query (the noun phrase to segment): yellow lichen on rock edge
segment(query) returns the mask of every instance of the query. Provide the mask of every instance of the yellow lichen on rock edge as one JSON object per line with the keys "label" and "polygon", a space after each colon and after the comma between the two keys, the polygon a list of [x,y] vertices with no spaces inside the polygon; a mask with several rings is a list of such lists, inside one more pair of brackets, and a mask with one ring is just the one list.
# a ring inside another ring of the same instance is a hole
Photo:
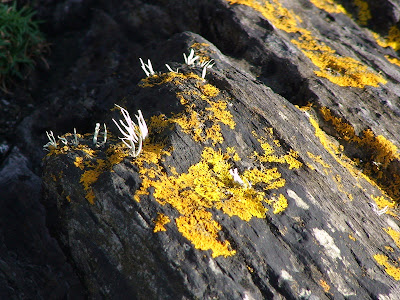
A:
{"label": "yellow lichen on rock edge", "polygon": [[[170,82],[177,87],[181,86],[184,80],[191,80],[196,88],[177,92],[176,96],[180,102],[184,107],[184,111],[175,115],[170,118],[158,117],[155,120],[162,122],[164,127],[166,123],[179,125],[185,133],[190,135],[196,142],[203,142],[211,141],[213,145],[220,144],[224,141],[221,131],[221,125],[225,125],[234,130],[235,124],[232,114],[227,109],[228,99],[220,92],[218,88],[210,84],[205,84],[203,79],[192,73],[185,75],[183,74],[170,72],[170,73],[155,75],[142,80],[141,86],[146,88]],[[205,109],[198,107],[197,103],[201,105],[201,101],[206,103]]]}
{"label": "yellow lichen on rock edge", "polygon": [[167,230],[164,226],[169,223],[170,223],[170,219],[168,216],[161,213],[158,213],[157,217],[154,221],[155,225],[153,232],[167,231],[165,230]]}
{"label": "yellow lichen on rock edge", "polygon": [[[390,171],[388,167],[392,161],[400,161],[400,155],[397,146],[381,135],[375,135],[373,131],[369,129],[364,130],[360,136],[356,135],[354,128],[349,124],[340,118],[334,116],[328,108],[322,107],[320,111],[325,121],[330,123],[337,134],[339,138],[349,143],[353,143],[362,150],[368,157],[364,158],[362,175],[367,181],[371,183],[382,191],[385,197],[389,198],[393,201],[400,202],[400,176]],[[314,120],[310,116],[310,121],[314,126],[322,143],[326,149],[331,148],[332,143],[327,143],[324,134]],[[336,146],[335,152],[349,161],[349,157],[345,156]],[[343,159],[338,159],[335,154],[335,159],[342,164]],[[354,159],[353,162],[354,166],[358,164]],[[351,174],[355,175],[354,170]],[[347,168],[351,170],[355,168]]]}
{"label": "yellow lichen on rock edge", "polygon": [[297,16],[287,9],[282,6],[277,0],[272,0],[272,4],[266,1],[265,0],[263,4],[259,4],[259,2],[254,0],[225,0],[231,4],[239,4],[248,6],[258,11],[277,28],[286,32],[291,33],[297,33],[300,29],[297,24],[302,22],[301,18]]}
{"label": "yellow lichen on rock edge", "polygon": [[396,26],[398,25],[393,25],[389,30],[387,36],[385,37],[381,37],[378,33],[372,32],[372,34],[376,42],[383,48],[390,47],[396,51],[400,50],[400,29]]}
{"label": "yellow lichen on rock edge", "polygon": [[[276,0],[266,1],[262,4],[255,0],[225,0],[230,4],[239,4],[248,6],[258,11],[277,28],[291,34],[299,34],[299,36],[291,40],[312,62],[320,71],[315,71],[315,75],[325,78],[334,83],[340,86],[348,86],[362,88],[368,85],[376,87],[380,84],[386,84],[387,81],[381,76],[371,70],[359,61],[353,58],[337,55],[336,51],[312,35],[311,31],[299,26],[301,19],[291,11],[285,8]],[[324,9],[333,9],[335,6],[333,1],[327,0],[314,0],[315,4]],[[400,36],[392,29],[390,36],[393,45],[397,41],[396,37]],[[336,10],[340,10],[340,6],[336,6]]]}
{"label": "yellow lichen on rock edge", "polygon": [[390,228],[384,228],[384,230],[393,240],[399,249],[400,249],[400,232],[393,229],[394,228],[388,227]]}
{"label": "yellow lichen on rock edge", "polygon": [[347,14],[346,10],[344,9],[342,5],[335,3],[335,1],[331,0],[310,0],[310,2],[320,9],[324,10],[329,13],[340,13]]}
{"label": "yellow lichen on rock edge", "polygon": [[387,260],[389,260],[388,257],[382,254],[377,254],[373,256],[377,263],[385,267],[385,272],[396,280],[400,280],[400,268],[393,265]]}

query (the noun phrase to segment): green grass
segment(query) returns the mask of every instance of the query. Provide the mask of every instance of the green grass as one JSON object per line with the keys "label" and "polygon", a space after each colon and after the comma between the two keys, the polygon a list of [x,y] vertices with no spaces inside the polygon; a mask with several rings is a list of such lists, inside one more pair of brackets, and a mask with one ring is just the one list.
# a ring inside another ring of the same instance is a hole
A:
{"label": "green grass", "polygon": [[13,5],[0,4],[0,86],[6,91],[6,84],[16,78],[23,79],[27,76],[29,70],[33,68],[35,64],[35,59],[39,58],[45,47],[45,43],[43,35],[38,27],[39,21],[31,20],[35,13],[32,9],[25,7],[17,9],[15,1]]}

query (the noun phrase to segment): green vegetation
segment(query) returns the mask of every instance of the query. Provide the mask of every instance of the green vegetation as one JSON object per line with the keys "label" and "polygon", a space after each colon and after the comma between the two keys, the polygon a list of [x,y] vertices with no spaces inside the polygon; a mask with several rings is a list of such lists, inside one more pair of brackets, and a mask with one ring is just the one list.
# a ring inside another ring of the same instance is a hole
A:
{"label": "green vegetation", "polygon": [[25,7],[17,9],[15,1],[12,5],[0,4],[0,85],[5,91],[7,82],[14,78],[18,78],[22,79],[26,77],[27,73],[34,65],[34,59],[40,57],[45,47],[44,38],[38,27],[38,21],[33,21],[32,17],[35,13],[31,8]]}

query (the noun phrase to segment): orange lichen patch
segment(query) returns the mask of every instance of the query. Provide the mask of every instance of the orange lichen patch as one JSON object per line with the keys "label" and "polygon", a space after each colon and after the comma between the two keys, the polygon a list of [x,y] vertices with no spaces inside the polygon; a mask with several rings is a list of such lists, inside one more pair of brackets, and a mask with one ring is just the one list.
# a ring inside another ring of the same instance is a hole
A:
{"label": "orange lichen patch", "polygon": [[226,110],[227,106],[227,102],[223,101],[219,101],[215,102],[207,101],[210,106],[211,107],[206,107],[206,111],[208,111],[211,113],[207,116],[209,120],[216,123],[216,122],[224,124],[228,126],[232,129],[234,129],[236,125],[230,112]]}
{"label": "orange lichen patch", "polygon": [[[277,28],[291,34],[300,34],[297,38],[292,39],[292,43],[296,45],[312,62],[316,66],[321,70],[314,71],[316,75],[325,78],[338,85],[362,88],[368,85],[377,87],[379,83],[384,84],[387,82],[383,77],[369,69],[368,67],[354,58],[341,56],[333,49],[312,35],[311,31],[299,26],[301,19],[291,11],[285,8],[276,0],[271,0],[271,3],[265,1],[261,4],[255,0],[225,0],[231,4],[240,4],[248,6],[258,11]],[[324,9],[340,11],[340,6],[329,0],[312,0],[314,4]],[[394,40],[395,35],[394,30],[392,34]]]}
{"label": "orange lichen patch", "polygon": [[[187,75],[179,74],[165,75],[161,74],[157,76],[168,78],[160,82],[164,83],[171,82],[178,87],[182,85],[184,79],[188,80],[190,79],[194,86],[192,89],[180,91],[176,93],[177,98],[184,107],[184,111],[174,115],[168,119],[164,116],[154,117],[154,121],[157,121],[159,127],[164,127],[168,124],[176,124],[180,126],[183,132],[190,135],[196,142],[206,142],[210,140],[214,145],[224,141],[221,129],[222,123],[232,129],[236,126],[232,115],[227,108],[227,98],[222,94],[218,88],[210,84],[204,84],[203,79],[196,75],[192,74]],[[154,85],[146,84],[142,87],[150,87]]]}
{"label": "orange lichen patch", "polygon": [[400,156],[398,152],[398,148],[391,142],[381,135],[376,136],[370,129],[365,130],[362,136],[360,137],[356,135],[353,126],[345,122],[340,118],[333,116],[330,110],[325,107],[321,107],[320,111],[325,121],[330,122],[333,126],[339,137],[346,141],[353,142],[357,143],[360,147],[364,147],[368,149],[371,153],[371,158],[375,163],[382,164],[382,167],[386,168],[390,162],[396,159],[400,159]]}
{"label": "orange lichen patch", "polygon": [[254,0],[226,0],[231,4],[239,4],[248,6],[258,11],[277,28],[286,32],[291,33],[295,33],[302,29],[300,29],[297,24],[303,21],[292,12],[285,8],[276,0],[272,0],[271,3],[265,1],[261,4]]}
{"label": "orange lichen patch", "polygon": [[349,141],[352,140],[356,136],[355,132],[354,127],[349,124],[345,122],[340,118],[333,116],[331,112],[328,108],[324,107],[320,107],[320,111],[325,121],[329,122],[334,126],[335,130],[339,133],[339,137],[345,140],[345,141]]}
{"label": "orange lichen patch", "polygon": [[[332,125],[336,132],[339,139],[343,139],[348,143],[352,143],[364,150],[367,159],[361,164],[358,159],[351,159],[343,153],[343,147],[338,147],[335,143],[331,142],[318,123],[312,116],[309,116],[310,123],[315,129],[315,136],[319,138],[320,142],[338,163],[347,169],[354,178],[363,178],[381,191],[384,199],[390,199],[389,203],[398,202],[400,199],[400,176],[395,173],[391,173],[390,168],[384,169],[394,160],[399,160],[398,148],[392,143],[382,136],[375,136],[371,130],[365,130],[361,136],[357,136],[351,125],[332,115],[329,109],[321,107],[320,111],[324,119]],[[363,167],[362,172],[355,167]],[[380,208],[381,206],[377,203]]]}
{"label": "orange lichen patch", "polygon": [[[399,155],[397,146],[396,146],[391,142],[381,135],[376,136],[369,128],[363,132],[363,136],[359,142],[359,144],[368,148],[372,153],[371,157],[374,162],[382,165],[383,168],[386,168],[391,161],[400,159]],[[356,137],[355,139],[356,143],[357,141]]]}
{"label": "orange lichen patch", "polygon": [[331,166],[324,161],[321,156],[315,155],[310,152],[307,152],[307,154],[313,161],[318,163],[325,168],[331,168]]}
{"label": "orange lichen patch", "polygon": [[155,220],[154,219],[155,226],[153,232],[165,231],[167,230],[164,226],[169,223],[170,223],[170,219],[168,216],[161,213],[158,213],[158,214]]}
{"label": "orange lichen patch", "polygon": [[97,152],[89,148],[85,145],[79,148],[87,154],[85,157],[81,157],[77,156],[75,159],[74,164],[78,169],[84,170],[83,174],[81,175],[80,182],[82,184],[86,194],[85,198],[88,200],[90,204],[94,204],[95,196],[92,185],[97,181],[99,176],[103,173],[107,171],[111,171],[113,166],[121,162],[124,157],[128,156],[122,145],[111,145],[106,151],[106,155],[104,159],[100,159],[96,156]]}
{"label": "orange lichen patch", "polygon": [[[355,134],[354,128],[349,124],[345,122],[340,118],[333,116],[330,110],[326,108],[321,108],[320,111],[325,121],[329,122],[335,130],[339,138],[344,140],[349,143],[352,143],[363,150],[368,159],[364,159],[362,166],[365,177],[369,182],[374,181],[374,185],[378,185],[380,189],[385,191],[389,197],[399,202],[400,197],[400,177],[398,174],[394,173],[388,168],[392,161],[396,161],[400,160],[400,155],[397,146],[381,135],[375,135],[372,130],[368,129],[363,131],[362,135],[359,136]],[[353,164],[358,164],[354,160]]]}
{"label": "orange lichen patch", "polygon": [[356,241],[356,238],[352,235],[350,234],[348,235],[349,239],[350,239],[354,241]]}
{"label": "orange lichen patch", "polygon": [[209,97],[215,97],[219,95],[220,93],[219,89],[214,86],[210,84],[206,84],[201,86],[200,85],[200,89],[204,96]]}
{"label": "orange lichen patch", "polygon": [[[325,78],[340,86],[348,86],[362,88],[368,85],[374,87],[378,87],[379,83],[386,84],[387,81],[381,76],[369,70],[367,66],[363,64],[359,61],[353,58],[340,56],[338,54],[329,52],[314,51],[302,50],[302,51],[321,71],[314,71],[317,76]],[[304,45],[296,41],[291,41],[296,44],[302,49]]]}
{"label": "orange lichen patch", "polygon": [[152,116],[150,119],[150,124],[152,124],[151,132],[157,134],[166,129],[164,128],[172,127],[171,124],[170,120],[163,114],[161,114],[157,116]]}
{"label": "orange lichen patch", "polygon": [[398,51],[400,48],[400,30],[397,26],[393,25],[389,30],[386,40],[387,45],[391,47],[396,51]]}
{"label": "orange lichen patch", "polygon": [[[163,157],[171,155],[169,151],[165,149],[165,145],[158,143],[151,143],[147,141],[144,144],[142,152],[140,156],[135,159],[132,163],[139,168],[139,173],[141,177],[142,181],[140,189],[136,191],[134,198],[138,203],[140,200],[140,196],[145,195],[150,195],[148,190],[152,185],[154,180],[160,177],[163,173],[163,167],[162,169],[161,164]],[[149,129],[151,130],[152,126],[150,121]]]}
{"label": "orange lichen patch", "polygon": [[156,74],[152,76],[148,77],[145,78],[140,81],[139,86],[144,88],[149,87],[151,87],[164,84],[169,82],[173,82],[176,84],[180,84],[185,80],[189,79],[190,78],[195,78],[195,79],[199,78],[198,76],[193,73],[185,74],[173,72],[167,72],[169,73]]}
{"label": "orange lichen patch", "polygon": [[300,168],[303,164],[298,159],[298,153],[292,149],[289,150],[289,153],[280,156],[274,155],[275,151],[272,146],[268,143],[266,138],[262,137],[259,137],[258,140],[263,150],[263,154],[260,154],[255,151],[253,157],[258,161],[263,163],[264,162],[274,163],[287,164],[289,167],[289,169],[296,169]]}
{"label": "orange lichen patch", "polygon": [[393,64],[394,64],[400,67],[400,60],[398,58],[392,57],[388,55],[385,55],[385,58],[390,62]]}
{"label": "orange lichen patch", "polygon": [[92,185],[97,181],[99,176],[105,171],[106,167],[105,161],[101,159],[96,160],[97,165],[93,168],[95,169],[87,170],[81,175],[80,184],[81,182],[83,186],[85,191],[86,191],[86,195],[85,197],[89,202],[90,204],[94,204],[95,195],[93,190]]}
{"label": "orange lichen patch", "polygon": [[385,267],[385,272],[396,280],[400,280],[400,268],[393,264],[389,262],[389,261],[388,257],[382,254],[377,254],[373,256],[377,263]]}
{"label": "orange lichen patch", "polygon": [[84,169],[83,157],[76,156],[78,157],[75,158],[74,165],[82,170]]}
{"label": "orange lichen patch", "polygon": [[243,172],[242,178],[252,182],[253,186],[243,186],[235,182],[229,170],[233,168],[232,163],[234,157],[239,158],[236,152],[232,146],[226,153],[209,147],[204,148],[199,162],[191,166],[186,173],[178,174],[175,169],[169,176],[159,165],[162,155],[160,151],[152,159],[146,156],[149,149],[147,145],[139,158],[133,162],[139,167],[143,184],[135,196],[138,200],[141,195],[149,194],[149,189],[153,189],[153,196],[162,205],[169,204],[182,215],[175,220],[179,231],[192,242],[197,249],[204,250],[212,250],[213,256],[229,256],[235,253],[228,241],[221,241],[219,237],[220,225],[213,218],[210,209],[218,209],[230,216],[236,216],[248,222],[253,217],[264,218],[268,209],[263,203],[271,204],[277,214],[287,208],[287,202],[280,196],[278,200],[274,202],[266,198],[265,191],[282,187],[286,183],[276,168],[260,170],[254,169]]}
{"label": "orange lichen patch", "polygon": [[49,156],[48,157],[53,155],[66,154],[69,150],[70,149],[69,146],[61,146],[61,148],[58,142],[57,144],[57,148],[50,146],[48,147],[49,151],[49,153],[45,156]]}
{"label": "orange lichen patch", "polygon": [[274,214],[278,214],[284,211],[288,206],[287,198],[284,195],[280,194],[278,198],[279,199],[273,199],[272,206],[274,210],[273,211]]}
{"label": "orange lichen patch", "polygon": [[206,43],[195,43],[191,45],[190,48],[194,49],[197,56],[199,56],[199,60],[201,64],[202,63],[210,60],[209,54],[216,52],[209,49],[209,47],[210,45]]}
{"label": "orange lichen patch", "polygon": [[310,2],[320,9],[321,9],[329,13],[340,13],[347,14],[346,10],[344,9],[342,5],[335,3],[335,1],[331,0],[310,0]]}
{"label": "orange lichen patch", "polygon": [[357,23],[362,26],[366,26],[368,22],[372,17],[369,7],[368,3],[366,1],[360,0],[353,0],[354,5],[356,6],[358,10],[357,19]]}
{"label": "orange lichen patch", "polygon": [[227,146],[226,151],[231,158],[235,161],[239,161],[241,160],[240,156],[236,153],[236,151],[234,147],[228,147]]}
{"label": "orange lichen patch", "polygon": [[182,216],[176,219],[176,223],[179,231],[181,232],[183,236],[190,240],[194,245],[196,249],[205,250],[213,250],[212,257],[223,256],[225,257],[234,255],[236,251],[231,249],[231,244],[227,241],[222,242],[218,240],[218,233],[222,228],[217,222],[212,219],[212,215],[210,212],[203,210],[195,210],[190,217],[186,216]]}
{"label": "orange lichen patch", "polygon": [[[143,152],[131,163],[138,167],[142,183],[133,198],[137,201],[151,193],[155,200],[162,205],[170,205],[181,215],[174,220],[179,232],[191,242],[195,248],[202,250],[211,250],[213,257],[234,255],[236,251],[232,247],[229,241],[221,239],[221,226],[213,217],[212,210],[220,210],[229,216],[236,216],[245,221],[249,221],[253,218],[265,218],[270,205],[273,209],[273,213],[278,214],[284,211],[288,205],[287,199],[281,194],[277,198],[267,199],[267,192],[280,188],[285,185],[285,180],[276,167],[269,168],[263,165],[266,161],[288,165],[289,169],[301,167],[302,163],[297,160],[298,154],[291,149],[287,154],[275,156],[273,148],[266,144],[262,143],[263,154],[255,153],[254,156],[262,158],[257,161],[258,167],[246,170],[239,175],[240,179],[235,181],[231,173],[235,166],[234,162],[242,160],[234,148],[227,146],[225,151],[209,147],[203,148],[200,160],[188,168],[187,172],[179,172],[174,168],[165,164],[164,157],[169,154],[162,143],[154,143],[146,142],[143,148]],[[191,81],[184,85],[182,80],[186,75],[174,77],[159,74],[160,78],[153,78],[141,86],[150,87],[163,83],[172,83],[177,90],[176,97],[183,106],[183,111],[168,117],[162,115],[150,118],[149,131],[161,133],[167,128],[174,125],[192,137],[194,141],[206,142],[210,140],[213,145],[224,142],[221,127],[225,126],[229,129],[234,129],[236,125],[232,116],[228,109],[228,98],[219,89],[203,80],[196,75],[191,75],[185,79]],[[275,146],[280,146],[280,142],[275,142]],[[270,136],[274,132],[270,128]]]}
{"label": "orange lichen patch", "polygon": [[384,231],[389,235],[390,235],[393,240],[399,249],[400,249],[400,232],[393,229],[394,228],[388,227],[390,228],[384,228]]}
{"label": "orange lichen patch", "polygon": [[319,284],[323,289],[325,293],[328,293],[330,289],[330,288],[329,284],[325,281],[321,279],[319,280]]}
{"label": "orange lichen patch", "polygon": [[89,156],[94,157],[96,156],[98,152],[97,151],[90,148],[86,145],[82,144],[80,144],[75,148],[78,150],[82,150],[85,154],[85,155]]}
{"label": "orange lichen patch", "polygon": [[390,47],[396,51],[400,50],[400,29],[395,25],[389,29],[388,34],[386,37],[381,37],[378,33],[372,32],[372,34],[376,42],[382,47]]}
{"label": "orange lichen patch", "polygon": [[390,252],[394,252],[394,249],[393,248],[389,246],[385,246],[384,248],[388,251]]}

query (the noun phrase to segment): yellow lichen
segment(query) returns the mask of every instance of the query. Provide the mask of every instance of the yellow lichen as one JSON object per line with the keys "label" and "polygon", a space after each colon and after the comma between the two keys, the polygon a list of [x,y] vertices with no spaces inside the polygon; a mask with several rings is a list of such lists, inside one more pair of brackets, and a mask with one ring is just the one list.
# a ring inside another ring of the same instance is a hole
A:
{"label": "yellow lichen", "polygon": [[79,157],[78,155],[75,159],[74,165],[82,170],[84,169],[83,158],[84,157]]}
{"label": "yellow lichen", "polygon": [[400,232],[393,229],[394,228],[389,227],[388,228],[384,228],[384,230],[387,234],[391,236],[391,237],[399,249],[400,249]]}
{"label": "yellow lichen", "polygon": [[385,47],[390,47],[396,51],[400,50],[400,29],[396,26],[398,25],[393,25],[389,30],[387,36],[385,37],[381,37],[378,33],[372,32],[372,34],[376,42],[382,47],[387,48]]}
{"label": "yellow lichen", "polygon": [[[206,142],[210,140],[213,144],[222,143],[224,139],[221,130],[221,124],[227,125],[229,128],[234,129],[235,125],[232,114],[227,109],[227,98],[222,94],[218,88],[210,84],[204,84],[203,79],[192,73],[188,75],[178,74],[171,74],[167,75],[161,74],[157,75],[160,80],[156,84],[162,84],[170,82],[177,86],[181,86],[184,80],[191,80],[195,87],[194,89],[181,91],[177,92],[176,95],[182,105],[184,105],[184,111],[175,115],[168,119],[164,115],[155,117],[154,121],[157,121],[159,126],[167,126],[167,124],[176,124],[180,126],[183,132],[190,135],[196,142]],[[154,78],[152,83],[142,83],[142,87],[150,87],[154,86]],[[196,101],[203,102],[198,105],[206,104],[206,108],[199,108]]]}
{"label": "yellow lichen", "polygon": [[328,169],[332,167],[324,161],[321,156],[312,154],[311,152],[307,152],[307,155],[314,161],[322,165],[323,167]]}
{"label": "yellow lichen", "polygon": [[400,201],[400,176],[389,171],[384,171],[393,160],[400,160],[397,147],[381,135],[376,136],[370,129],[363,131],[361,136],[356,135],[353,127],[349,124],[345,122],[340,118],[333,116],[329,109],[321,107],[320,111],[324,120],[330,123],[336,131],[339,139],[343,139],[348,143],[353,143],[358,147],[360,147],[369,158],[364,161],[362,165],[363,169],[362,172],[354,167],[361,165],[358,159],[351,159],[343,153],[343,147],[338,147],[335,143],[331,142],[327,136],[319,126],[318,122],[311,116],[309,118],[310,122],[315,129],[315,134],[319,139],[321,143],[324,147],[340,165],[346,168],[355,179],[361,177],[377,188],[382,192],[383,198],[389,198],[391,203]]}
{"label": "yellow lichen", "polygon": [[225,0],[231,4],[239,4],[248,6],[258,11],[277,28],[286,32],[290,33],[294,33],[299,31],[300,29],[297,24],[302,22],[301,19],[292,12],[285,8],[276,0],[272,0],[272,3],[264,1],[264,3],[260,4],[254,0]]}
{"label": "yellow lichen", "polygon": [[400,48],[400,30],[397,26],[393,25],[389,30],[386,40],[387,45],[391,47],[396,51],[398,51]]}
{"label": "yellow lichen", "polygon": [[209,49],[209,47],[210,45],[206,43],[194,43],[189,47],[195,50],[197,56],[199,56],[199,59],[200,63],[206,62],[210,60],[209,54],[216,52]]}
{"label": "yellow lichen", "polygon": [[393,248],[389,246],[385,246],[385,249],[390,252],[394,252],[394,249]]}
{"label": "yellow lichen", "polygon": [[212,215],[210,212],[203,210],[196,210],[190,216],[182,216],[177,218],[176,221],[177,226],[182,235],[191,241],[197,249],[204,250],[212,250],[212,257],[223,256],[225,257],[234,255],[236,251],[231,249],[230,243],[227,241],[222,242],[218,240],[218,233],[222,228],[216,221],[212,219]]}
{"label": "yellow lichen", "polygon": [[320,278],[319,283],[320,285],[323,289],[325,293],[328,293],[330,289],[330,288],[329,284],[325,281],[321,279]]}
{"label": "yellow lichen", "polygon": [[377,263],[385,267],[385,272],[396,280],[400,280],[400,268],[390,263],[388,257],[382,254],[377,254],[373,256]]}
{"label": "yellow lichen", "polygon": [[357,7],[358,11],[357,20],[358,24],[363,25],[361,26],[366,26],[368,22],[372,17],[371,13],[369,9],[369,6],[367,2],[362,0],[353,0],[354,5]]}
{"label": "yellow lichen", "polygon": [[400,60],[398,58],[392,57],[388,55],[385,55],[385,58],[390,62],[393,64],[394,64],[400,67]]}
{"label": "yellow lichen", "polygon": [[[157,166],[161,156],[156,157],[156,163],[144,164],[147,160],[146,153],[150,147],[144,147],[143,154],[134,163],[140,166],[142,185],[136,195],[138,198],[142,195],[149,193],[148,189],[152,187],[154,198],[162,205],[169,204],[182,215],[176,219],[177,226],[182,235],[189,239],[197,249],[206,250],[212,250],[213,256],[225,255],[224,256],[232,255],[236,252],[231,248],[229,241],[219,241],[218,234],[222,227],[214,220],[210,209],[218,209],[230,216],[236,216],[248,222],[253,217],[264,218],[267,209],[262,202],[269,203],[264,191],[284,186],[284,181],[276,168],[261,171],[256,169],[246,170],[241,177],[252,181],[253,187],[243,186],[234,182],[229,170],[233,168],[229,160],[238,155],[231,146],[227,153],[208,147],[203,148],[201,160],[190,167],[186,173],[171,172],[173,175],[167,175],[162,169]],[[280,197],[274,208],[278,213],[286,209],[285,200]],[[154,176],[148,177],[153,172]]]}
{"label": "yellow lichen", "polygon": [[[321,70],[317,71],[314,71],[317,76],[325,78],[340,86],[348,86],[362,88],[368,85],[370,86],[377,87],[380,83],[385,85],[387,81],[381,76],[369,70],[367,66],[363,64],[359,61],[353,58],[340,56],[335,53],[327,52],[303,50],[303,53]],[[291,41],[296,44],[301,48],[304,45],[296,41]]]}
{"label": "yellow lichen", "polygon": [[350,239],[354,241],[356,241],[356,238],[352,235],[350,234],[348,235],[349,239]]}
{"label": "yellow lichen", "polygon": [[97,181],[99,176],[106,171],[111,171],[113,166],[121,162],[124,157],[128,156],[122,145],[112,145],[106,150],[106,154],[105,159],[101,159],[96,156],[98,153],[90,148],[86,145],[80,145],[76,148],[83,151],[87,155],[84,157],[80,157],[78,156],[75,158],[74,165],[78,168],[84,171],[80,178],[80,183],[82,184],[86,194],[85,198],[89,201],[90,204],[94,204],[95,199],[95,195],[93,189],[93,184]]}
{"label": "yellow lichen", "polygon": [[342,5],[335,3],[335,1],[331,0],[310,0],[314,5],[320,9],[324,10],[329,13],[341,13],[345,14],[347,13],[345,9],[344,9]]}
{"label": "yellow lichen", "polygon": [[273,203],[272,205],[274,209],[273,212],[274,214],[278,214],[284,211],[288,206],[287,198],[284,195],[280,194],[277,200],[273,201]]}
{"label": "yellow lichen", "polygon": [[220,92],[219,89],[214,86],[210,84],[206,84],[202,86],[200,86],[200,88],[201,92],[207,97],[214,97],[218,96]]}
{"label": "yellow lichen", "polygon": [[94,204],[95,195],[93,190],[92,185],[97,181],[99,176],[105,171],[106,165],[104,160],[100,159],[99,159],[95,162],[97,163],[94,169],[87,170],[81,175],[80,182],[83,186],[85,191],[86,191],[86,195],[85,197],[89,202],[90,204]]}
{"label": "yellow lichen", "polygon": [[161,213],[158,213],[157,217],[154,221],[155,225],[153,232],[165,231],[167,230],[164,226],[169,223],[170,223],[170,219],[168,216]]}
{"label": "yellow lichen", "polygon": [[261,155],[256,152],[254,152],[254,157],[260,162],[280,163],[283,164],[285,163],[289,165],[289,169],[293,169],[293,168],[297,169],[299,168],[303,165],[298,159],[298,154],[295,150],[290,149],[288,154],[282,155],[280,156],[274,155],[275,150],[273,148],[266,140],[264,137],[258,138],[258,142],[259,141],[264,153]]}
{"label": "yellow lichen", "polygon": [[[276,0],[274,0],[270,3],[265,1],[261,4],[255,0],[225,0],[231,4],[239,4],[248,6],[258,11],[277,28],[291,34],[300,34],[297,38],[292,39],[292,43],[296,45],[312,62],[320,70],[314,71],[317,76],[325,78],[338,85],[362,88],[368,85],[376,87],[380,84],[384,84],[387,82],[383,77],[369,69],[368,67],[354,58],[341,56],[333,49],[312,35],[311,31],[299,26],[301,19],[291,11],[285,8]],[[341,10],[340,6],[329,0],[312,0],[314,4],[324,9],[334,12],[346,12]],[[395,30],[391,30],[391,40],[395,40],[396,34]]]}
{"label": "yellow lichen", "polygon": [[320,107],[320,111],[325,121],[329,122],[333,125],[335,129],[339,134],[339,138],[346,140],[344,141],[349,141],[354,139],[356,135],[355,132],[354,127],[349,124],[345,122],[340,118],[333,116],[331,112],[328,108],[324,107]]}

